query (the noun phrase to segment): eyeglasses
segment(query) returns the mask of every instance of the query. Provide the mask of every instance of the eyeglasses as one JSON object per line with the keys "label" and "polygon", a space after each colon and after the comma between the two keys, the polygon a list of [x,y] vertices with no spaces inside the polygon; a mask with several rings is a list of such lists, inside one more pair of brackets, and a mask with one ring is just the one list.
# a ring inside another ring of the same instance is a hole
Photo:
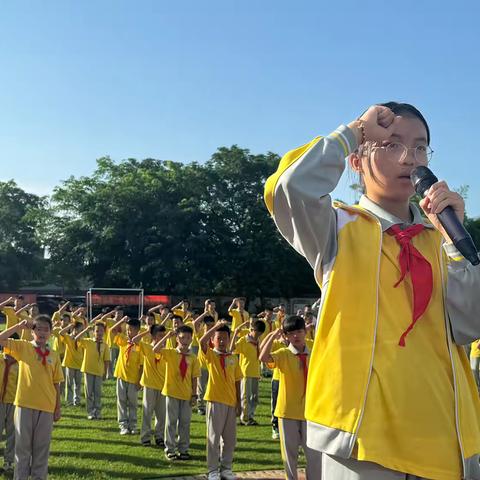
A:
{"label": "eyeglasses", "polygon": [[407,157],[409,150],[413,150],[415,160],[417,164],[423,165],[427,165],[431,160],[433,154],[433,150],[427,145],[419,145],[415,147],[408,147],[401,143],[394,142],[383,146],[373,146],[372,151],[377,149],[381,150],[385,153],[387,157],[393,161],[399,162],[403,161]]}

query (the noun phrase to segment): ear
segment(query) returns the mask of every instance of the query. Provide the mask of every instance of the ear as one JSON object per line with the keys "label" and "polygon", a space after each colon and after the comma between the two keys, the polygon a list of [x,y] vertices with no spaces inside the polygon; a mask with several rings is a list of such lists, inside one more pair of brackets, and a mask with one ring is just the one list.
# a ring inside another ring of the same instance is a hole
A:
{"label": "ear", "polygon": [[363,173],[362,163],[362,159],[361,158],[356,151],[348,157],[348,161],[350,168],[354,171],[358,173]]}

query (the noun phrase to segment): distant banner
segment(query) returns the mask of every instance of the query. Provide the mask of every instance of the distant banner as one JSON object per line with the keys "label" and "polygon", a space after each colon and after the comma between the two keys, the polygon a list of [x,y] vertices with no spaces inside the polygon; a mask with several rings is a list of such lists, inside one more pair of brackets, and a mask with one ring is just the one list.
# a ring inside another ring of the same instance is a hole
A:
{"label": "distant banner", "polygon": [[[138,305],[140,301],[140,295],[130,294],[106,294],[104,295],[96,293],[92,293],[91,298],[92,304],[96,306],[123,306]],[[167,295],[144,295],[144,306],[154,306],[162,303],[168,305],[170,305],[171,297]]]}

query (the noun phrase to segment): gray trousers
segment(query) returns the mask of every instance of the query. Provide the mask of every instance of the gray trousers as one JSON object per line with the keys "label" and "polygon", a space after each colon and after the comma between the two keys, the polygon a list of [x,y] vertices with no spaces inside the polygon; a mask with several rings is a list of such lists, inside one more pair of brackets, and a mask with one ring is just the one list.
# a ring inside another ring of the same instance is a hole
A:
{"label": "gray trousers", "polygon": [[113,375],[118,357],[119,355],[119,348],[117,347],[111,347],[110,350],[110,361],[108,369],[108,378],[113,378],[114,375]]}
{"label": "gray trousers", "polygon": [[[417,476],[387,469],[375,463],[364,461],[359,461],[352,458],[346,459],[334,456],[328,455],[324,453],[322,456],[322,480],[427,480],[422,477]],[[320,453],[316,452],[317,456]]]}
{"label": "gray trousers", "polygon": [[[143,392],[143,416],[140,440],[143,443],[152,441],[150,440],[153,432],[156,440],[164,441],[166,408],[166,403],[165,396],[162,395],[160,390],[144,387]],[[154,431],[152,432],[151,423],[153,414],[155,414],[155,424]]]}
{"label": "gray trousers", "polygon": [[85,391],[87,414],[96,418],[101,418],[101,401],[103,378],[100,376],[85,373]]}
{"label": "gray trousers", "polygon": [[197,402],[197,407],[200,408],[205,408],[205,403],[204,396],[205,394],[208,381],[209,373],[208,375],[208,371],[209,370],[201,368],[201,374],[198,380],[197,385],[197,393],[198,397]]}
{"label": "gray trousers", "polygon": [[48,472],[48,463],[51,435],[53,427],[53,414],[47,412],[20,407],[16,407],[14,419],[15,427],[15,480],[26,480],[30,478],[33,480],[42,480],[47,478]]}
{"label": "gray trousers", "polygon": [[166,407],[165,450],[166,453],[174,453],[178,449],[179,453],[187,453],[190,445],[190,426],[192,411],[191,402],[188,400],[182,400],[167,396],[166,399]]}
{"label": "gray trousers", "polygon": [[117,417],[120,428],[125,428],[129,430],[135,430],[137,423],[137,412],[138,394],[137,385],[125,381],[121,379],[117,379]]}
{"label": "gray trousers", "polygon": [[213,402],[207,402],[206,415],[207,439],[207,459],[208,473],[219,471],[219,465],[221,471],[232,469],[233,458],[236,441],[236,408],[221,403]]}
{"label": "gray trousers", "polygon": [[242,408],[241,417],[241,421],[245,423],[249,421],[254,419],[255,411],[258,404],[259,394],[259,379],[251,377],[246,377],[242,379],[241,386]]}
{"label": "gray trousers", "polygon": [[81,396],[81,382],[82,374],[79,369],[66,368],[66,393],[65,398],[67,403],[70,404],[79,405]]}
{"label": "gray trousers", "polygon": [[471,357],[470,360],[470,364],[473,375],[478,389],[480,389],[480,357]]}
{"label": "gray trousers", "polygon": [[297,467],[298,463],[299,447],[302,447],[306,460],[306,476],[307,480],[320,480],[322,477],[322,455],[310,448],[306,444],[306,420],[299,420],[282,418],[278,418],[281,447],[282,456],[287,480],[297,480]]}
{"label": "gray trousers", "polygon": [[4,451],[4,461],[7,463],[14,463],[15,437],[15,432],[14,419],[15,405],[8,403],[0,403],[0,434],[3,438],[3,433],[5,430],[5,436],[4,436],[6,444]]}

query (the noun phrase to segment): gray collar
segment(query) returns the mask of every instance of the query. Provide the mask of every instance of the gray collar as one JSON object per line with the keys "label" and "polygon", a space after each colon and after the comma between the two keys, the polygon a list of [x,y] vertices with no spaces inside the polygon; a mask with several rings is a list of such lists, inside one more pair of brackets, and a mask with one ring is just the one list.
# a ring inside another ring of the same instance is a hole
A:
{"label": "gray collar", "polygon": [[416,224],[422,224],[427,228],[434,228],[422,215],[416,204],[410,203],[410,211],[412,218],[412,222],[406,222],[403,220],[388,212],[371,200],[366,195],[362,195],[359,202],[359,205],[364,208],[377,217],[380,222],[383,233],[392,226],[398,224],[408,226]]}

